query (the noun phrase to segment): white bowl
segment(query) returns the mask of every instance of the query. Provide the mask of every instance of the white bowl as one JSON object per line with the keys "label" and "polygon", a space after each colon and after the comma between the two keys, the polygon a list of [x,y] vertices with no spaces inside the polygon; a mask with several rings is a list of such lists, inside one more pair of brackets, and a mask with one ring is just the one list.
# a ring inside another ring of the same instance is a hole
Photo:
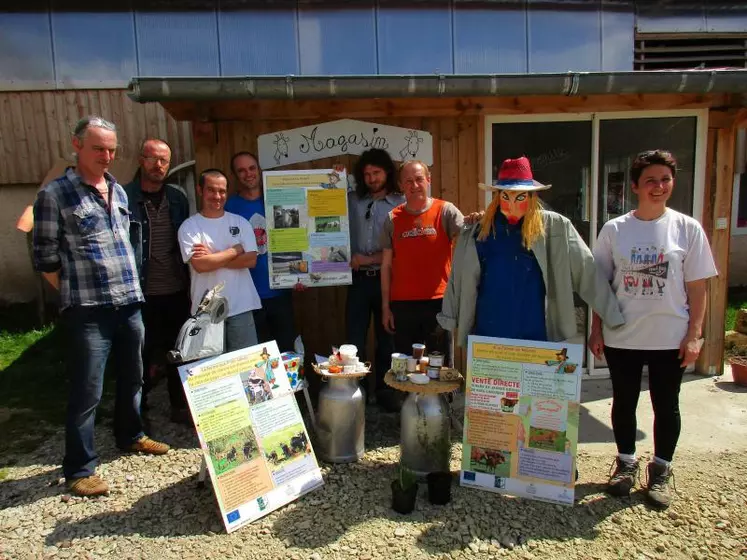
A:
{"label": "white bowl", "polygon": [[414,373],[408,375],[409,380],[413,383],[418,384],[425,384],[429,383],[430,379],[426,374],[418,373]]}

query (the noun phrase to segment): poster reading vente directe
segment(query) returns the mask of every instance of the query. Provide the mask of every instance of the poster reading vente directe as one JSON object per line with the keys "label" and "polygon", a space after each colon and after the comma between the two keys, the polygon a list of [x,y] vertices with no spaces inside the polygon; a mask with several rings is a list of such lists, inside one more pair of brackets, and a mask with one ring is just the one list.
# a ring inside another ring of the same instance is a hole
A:
{"label": "poster reading vente directe", "polygon": [[272,341],[179,367],[179,371],[206,464],[215,492],[224,526],[230,532],[275,510],[323,484],[322,476],[276,343]]}
{"label": "poster reading vente directe", "polygon": [[347,199],[347,172],[331,169],[284,171],[268,171],[263,173],[265,208],[267,219],[269,279],[271,289],[290,288],[300,283],[306,286],[329,286],[352,284],[352,278]]}
{"label": "poster reading vente directe", "polygon": [[583,346],[577,344],[553,343],[471,336],[468,340],[467,380],[462,466],[460,485],[566,505],[573,505],[579,417]]}

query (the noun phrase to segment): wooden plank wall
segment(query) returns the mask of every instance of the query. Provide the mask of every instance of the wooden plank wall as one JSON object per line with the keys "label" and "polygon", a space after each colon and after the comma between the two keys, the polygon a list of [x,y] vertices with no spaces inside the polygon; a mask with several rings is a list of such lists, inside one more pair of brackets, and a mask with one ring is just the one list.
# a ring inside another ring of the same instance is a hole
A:
{"label": "wooden plank wall", "polygon": [[120,156],[134,158],[137,154],[137,149],[144,136],[155,136],[163,138],[172,146],[174,163],[180,163],[193,159],[191,122],[178,122],[157,103],[140,104],[132,101],[127,97],[125,90],[67,90],[63,91],[0,92],[0,184],[38,184],[56,160],[71,154],[70,136],[75,123],[84,116],[95,114],[114,122],[119,130]]}
{"label": "wooden plank wall", "polygon": [[[729,247],[731,232],[731,208],[733,197],[736,131],[736,121],[733,116],[716,111],[711,111],[709,118],[705,196],[702,223],[709,239],[719,275],[708,280],[707,305],[703,328],[705,342],[696,365],[696,372],[711,375],[719,375],[723,374],[724,352],[724,321],[726,313],[728,289]],[[718,219],[727,219],[727,228],[719,229],[715,227]]]}
{"label": "wooden plank wall", "polygon": [[[434,163],[431,169],[433,196],[454,202],[464,214],[477,210],[483,198],[479,196],[477,185],[480,180],[480,163],[483,159],[482,146],[478,146],[483,119],[474,115],[466,117],[405,117],[365,118],[366,121],[429,131],[433,136]],[[314,124],[325,120],[292,120],[228,121],[195,124],[195,156],[198,170],[216,166],[228,173],[231,155],[241,149],[257,153],[257,135]],[[328,355],[331,345],[345,342],[345,321],[346,287],[324,287],[293,294],[297,327],[303,337],[307,354],[314,352]],[[351,170],[358,156],[344,156],[282,167],[277,169],[328,168],[339,162]]]}

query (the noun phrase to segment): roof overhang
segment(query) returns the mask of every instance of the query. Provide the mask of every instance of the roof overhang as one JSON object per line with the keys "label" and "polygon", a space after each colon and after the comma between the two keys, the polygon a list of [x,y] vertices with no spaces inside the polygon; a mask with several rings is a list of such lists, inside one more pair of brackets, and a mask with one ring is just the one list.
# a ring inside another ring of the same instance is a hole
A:
{"label": "roof overhang", "polygon": [[579,72],[535,74],[423,75],[305,76],[164,77],[135,77],[130,81],[128,95],[138,102],[244,100],[290,100],[388,98],[439,98],[481,96],[516,96],[543,95],[580,96],[606,94],[701,94],[719,93],[740,94],[747,93],[747,69],[692,70],[607,72]]}

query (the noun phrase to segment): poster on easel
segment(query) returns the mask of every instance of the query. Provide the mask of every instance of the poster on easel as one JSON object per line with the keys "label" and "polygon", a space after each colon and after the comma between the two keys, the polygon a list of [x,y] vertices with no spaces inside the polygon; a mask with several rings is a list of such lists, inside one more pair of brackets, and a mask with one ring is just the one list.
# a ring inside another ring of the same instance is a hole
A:
{"label": "poster on easel", "polygon": [[468,340],[463,452],[460,480],[462,486],[566,505],[573,505],[579,420],[583,346],[578,344],[542,342],[472,336]]}
{"label": "poster on easel", "polygon": [[345,170],[321,169],[317,170],[270,171],[263,172],[268,241],[269,277],[271,289],[291,288],[300,283],[308,287],[347,285],[352,284],[352,277],[347,196],[347,176]]}
{"label": "poster on easel", "polygon": [[180,375],[205,461],[215,492],[224,526],[229,533],[281,507],[323,484],[321,472],[276,343],[272,341],[179,367]]}

